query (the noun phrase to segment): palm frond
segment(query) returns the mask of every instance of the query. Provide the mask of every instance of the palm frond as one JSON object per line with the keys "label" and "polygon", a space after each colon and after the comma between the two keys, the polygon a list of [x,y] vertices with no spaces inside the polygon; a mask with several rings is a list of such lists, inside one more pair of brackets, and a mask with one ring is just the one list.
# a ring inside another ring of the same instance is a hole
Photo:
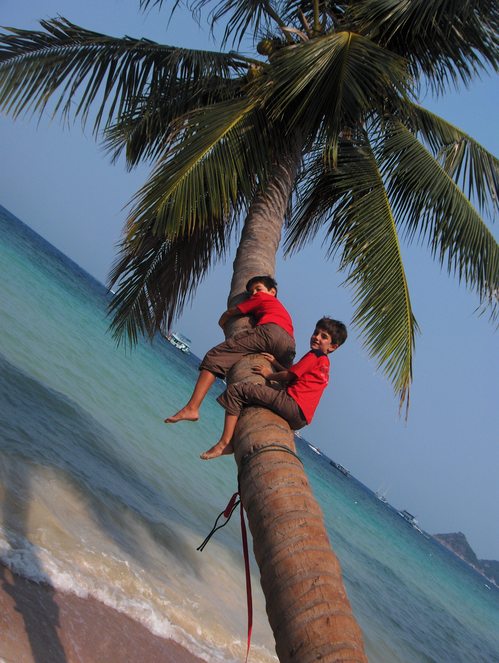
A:
{"label": "palm frond", "polygon": [[291,114],[291,123],[317,127],[322,123],[330,123],[329,134],[337,133],[343,125],[351,126],[363,119],[364,114],[384,109],[389,102],[394,108],[399,106],[406,93],[408,81],[405,59],[391,53],[359,35],[347,32],[339,32],[281,49],[273,56],[268,77],[272,82],[271,86],[263,77],[262,92],[268,95],[268,103],[272,117],[280,117],[284,113]]}
{"label": "palm frond", "polygon": [[216,24],[222,21],[225,27],[222,39],[222,46],[230,42],[239,46],[248,32],[255,42],[260,34],[267,33],[275,33],[277,26],[284,24],[278,13],[279,9],[278,3],[273,3],[269,0],[193,0],[188,4],[191,11],[198,14],[206,7],[211,5],[213,7],[210,13],[211,29],[215,28]]}
{"label": "palm frond", "polygon": [[450,176],[408,129],[398,121],[392,121],[386,129],[378,154],[381,161],[383,174],[387,182],[387,188],[399,223],[405,227],[408,241],[417,237],[422,240],[426,238],[433,254],[449,273],[453,272],[470,287],[477,291],[481,300],[486,302],[499,287],[499,246],[478,213]]}
{"label": "palm frond", "polygon": [[[218,104],[191,116],[184,136],[159,162],[149,181],[137,194],[136,202],[128,221],[129,236],[135,228],[154,219],[153,232],[158,235],[173,238],[177,232],[188,233],[209,223],[212,217],[227,217],[237,215],[248,206],[258,186],[265,182],[272,164],[274,150],[281,132],[272,133],[273,127],[263,111],[255,107],[255,100],[250,98]],[[285,140],[284,133],[280,139]]]}
{"label": "palm frond", "polygon": [[408,405],[415,335],[417,326],[412,310],[395,222],[380,172],[367,142],[362,147],[345,141],[339,148],[337,168],[331,169],[327,159],[316,158],[314,168],[310,169],[304,197],[298,202],[289,228],[286,246],[288,251],[297,249],[323,227],[325,231],[324,243],[328,245],[329,256],[341,253],[340,268],[349,272],[345,284],[352,286],[356,308],[353,321],[365,339],[364,345],[391,381],[400,398],[400,405]]}
{"label": "palm frond", "polygon": [[92,105],[95,104],[94,132],[98,130],[101,123],[109,124],[112,118],[132,109],[150,94],[174,92],[179,84],[208,77],[231,78],[247,70],[249,64],[243,57],[236,54],[228,54],[163,46],[148,40],[126,37],[119,39],[86,30],[62,18],[40,22],[45,31],[29,31],[10,28],[9,33],[0,35],[0,108],[15,116],[27,110],[42,114],[50,99],[54,100],[53,115],[61,112],[64,117],[79,116],[86,122]]}
{"label": "palm frond", "polygon": [[468,198],[476,203],[480,212],[486,211],[490,213],[492,220],[499,207],[499,160],[469,135],[437,115],[415,104],[408,104],[409,112],[407,126],[417,134],[429,147],[435,157],[442,164],[443,168],[466,194]]}
{"label": "palm frond", "polygon": [[112,319],[110,327],[117,342],[127,341],[131,345],[136,344],[139,337],[143,335],[153,337],[156,332],[168,330],[174,318],[178,316],[194,294],[199,284],[212,265],[225,254],[230,241],[232,226],[226,224],[224,219],[215,219],[209,227],[197,228],[187,235],[179,233],[174,240],[165,240],[154,235],[148,227],[130,241],[125,239],[121,245],[119,254],[110,274],[110,287],[118,287],[109,308]]}
{"label": "palm frond", "polygon": [[[302,167],[297,184],[296,199],[291,217],[286,227],[286,232],[283,246],[285,254],[290,255],[299,251],[316,238],[326,225],[328,225],[336,207],[345,198],[345,192],[342,188],[335,186],[335,177],[338,167],[338,156],[333,168],[328,153],[320,146],[315,146],[305,158]],[[364,157],[360,151],[355,154],[362,162]],[[338,153],[343,151],[343,146],[339,142]]]}
{"label": "palm frond", "polygon": [[[160,10],[165,1],[167,0],[140,0],[139,4],[140,8],[144,11],[150,7],[152,7],[157,6]],[[176,0],[173,4],[174,5],[173,10],[178,5],[180,0]]]}
{"label": "palm frond", "polygon": [[130,169],[143,159],[154,160],[171,147],[185,130],[184,126],[188,113],[223,102],[241,98],[247,80],[245,76],[233,79],[222,79],[217,76],[177,84],[174,91],[169,91],[166,95],[163,90],[159,90],[157,95],[150,94],[128,111],[123,112],[115,123],[106,129],[104,146],[114,162],[125,151],[127,164]]}
{"label": "palm frond", "polygon": [[247,100],[238,100],[232,103],[220,104],[193,116],[184,136],[159,162],[149,180],[135,196],[136,203],[128,219],[128,236],[134,234],[137,227],[148,225],[154,218],[153,233],[159,236],[172,238],[179,233],[187,235],[198,227],[209,225],[212,219],[239,213],[242,205],[249,200],[254,192],[255,178],[252,170],[247,167],[246,158],[251,151],[245,151],[246,145],[241,139],[245,116],[253,110]]}
{"label": "palm frond", "polygon": [[348,15],[355,30],[408,59],[413,75],[418,78],[423,73],[432,92],[441,93],[451,84],[463,83],[467,85],[473,77],[489,68],[497,71],[499,60],[498,40],[499,10],[496,0],[477,0],[470,2],[459,0],[412,0],[408,3],[397,0],[361,0],[350,5]]}
{"label": "palm frond", "polygon": [[310,36],[314,36],[314,24],[317,10],[319,14],[320,28],[321,34],[325,34],[330,32],[348,30],[349,26],[345,20],[348,2],[331,2],[328,0],[319,0],[319,2],[314,2],[314,0],[287,0],[284,2],[279,3],[279,10],[286,25],[298,25],[307,32]]}

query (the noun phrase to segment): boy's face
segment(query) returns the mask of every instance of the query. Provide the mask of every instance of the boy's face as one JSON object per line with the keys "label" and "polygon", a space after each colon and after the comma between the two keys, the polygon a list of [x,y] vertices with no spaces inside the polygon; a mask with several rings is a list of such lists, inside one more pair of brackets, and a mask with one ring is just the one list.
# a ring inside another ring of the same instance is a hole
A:
{"label": "boy's face", "polygon": [[313,350],[318,350],[326,354],[333,352],[338,346],[338,344],[334,344],[330,334],[324,330],[319,328],[315,328],[310,340],[310,348]]}
{"label": "boy's face", "polygon": [[277,293],[276,289],[272,288],[268,289],[264,284],[260,282],[256,282],[250,287],[249,292],[250,295],[254,295],[257,292],[263,292],[271,295],[275,297]]}

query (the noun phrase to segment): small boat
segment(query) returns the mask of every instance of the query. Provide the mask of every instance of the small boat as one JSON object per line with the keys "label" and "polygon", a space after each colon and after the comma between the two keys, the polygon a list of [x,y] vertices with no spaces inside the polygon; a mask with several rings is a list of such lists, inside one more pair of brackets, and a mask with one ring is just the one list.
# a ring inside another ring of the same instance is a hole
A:
{"label": "small boat", "polygon": [[418,522],[416,518],[410,513],[406,510],[398,511],[398,514],[411,525],[414,529],[427,538],[430,536],[425,532],[423,531]]}
{"label": "small boat", "polygon": [[315,447],[315,446],[307,442],[308,446],[316,453],[319,455],[322,455],[322,453],[319,448]]}
{"label": "small boat", "polygon": [[417,525],[417,521],[415,517],[410,513],[406,510],[400,510],[402,511],[398,511],[398,516],[399,515],[410,524],[410,525],[415,526]]}
{"label": "small boat", "polygon": [[387,498],[387,494],[388,490],[386,489],[379,488],[375,493],[376,496],[382,503],[387,504],[388,502]]}
{"label": "small boat", "polygon": [[172,345],[183,352],[187,354],[190,352],[190,348],[191,342],[188,338],[177,332],[171,332],[163,335],[165,339],[169,341]]}
{"label": "small boat", "polygon": [[332,466],[340,472],[346,477],[350,476],[350,473],[345,467],[338,463],[332,460],[330,460],[330,465]]}

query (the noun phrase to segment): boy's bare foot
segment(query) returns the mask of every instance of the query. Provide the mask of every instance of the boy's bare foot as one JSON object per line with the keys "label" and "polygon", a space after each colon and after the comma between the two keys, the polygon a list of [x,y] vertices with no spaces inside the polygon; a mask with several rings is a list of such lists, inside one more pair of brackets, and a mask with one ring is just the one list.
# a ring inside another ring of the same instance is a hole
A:
{"label": "boy's bare foot", "polygon": [[199,410],[195,409],[184,407],[175,414],[165,419],[163,423],[176,423],[180,421],[197,421],[199,418]]}
{"label": "boy's bare foot", "polygon": [[212,459],[218,457],[222,455],[228,455],[233,453],[233,447],[232,442],[227,443],[224,441],[220,441],[208,450],[202,453],[200,456],[201,459],[206,460]]}

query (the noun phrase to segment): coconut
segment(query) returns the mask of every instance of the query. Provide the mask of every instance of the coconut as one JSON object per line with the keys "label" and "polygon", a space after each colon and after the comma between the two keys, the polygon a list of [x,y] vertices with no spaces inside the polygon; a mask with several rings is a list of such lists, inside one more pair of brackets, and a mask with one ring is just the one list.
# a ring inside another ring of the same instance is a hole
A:
{"label": "coconut", "polygon": [[267,55],[265,56],[271,55],[274,51],[276,47],[275,40],[268,38],[263,38],[257,45],[257,52],[261,55]]}

